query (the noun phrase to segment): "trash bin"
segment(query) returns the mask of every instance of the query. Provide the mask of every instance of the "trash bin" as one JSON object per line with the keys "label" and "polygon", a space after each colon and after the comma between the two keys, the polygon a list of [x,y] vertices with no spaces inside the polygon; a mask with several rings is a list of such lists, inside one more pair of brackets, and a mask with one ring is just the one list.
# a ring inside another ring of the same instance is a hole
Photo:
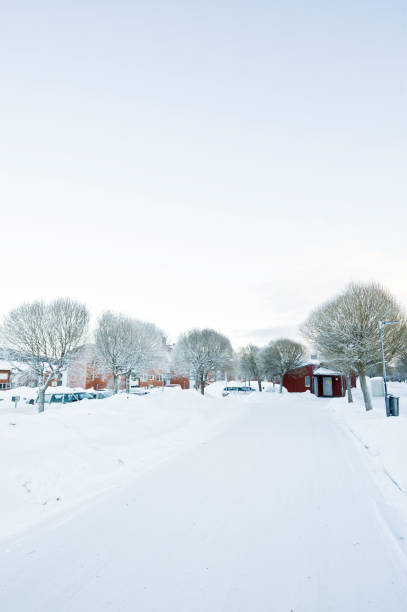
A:
{"label": "trash bin", "polygon": [[391,410],[391,396],[389,395],[387,395],[385,399],[386,405],[386,416],[389,417],[392,415]]}
{"label": "trash bin", "polygon": [[390,404],[390,412],[392,416],[399,416],[399,397],[398,397],[391,395],[389,396]]}

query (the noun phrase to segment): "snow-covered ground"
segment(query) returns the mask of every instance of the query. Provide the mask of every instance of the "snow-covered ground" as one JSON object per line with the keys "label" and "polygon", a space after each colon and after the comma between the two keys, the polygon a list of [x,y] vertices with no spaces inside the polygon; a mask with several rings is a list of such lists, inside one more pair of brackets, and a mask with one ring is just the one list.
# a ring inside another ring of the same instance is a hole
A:
{"label": "snow-covered ground", "polygon": [[359,387],[354,391],[354,403],[349,405],[345,399],[331,400],[330,407],[335,413],[338,419],[348,427],[350,432],[354,435],[370,456],[380,458],[383,470],[394,480],[403,492],[407,495],[407,383],[389,383],[388,384],[389,393],[399,397],[400,413],[399,417],[386,417],[384,397],[372,397],[373,411],[366,412],[363,403],[362,393]]}
{"label": "snow-covered ground", "polygon": [[400,396],[400,418],[385,418],[383,397],[374,400],[374,411],[365,414],[358,389],[352,406],[342,398],[329,400],[306,394],[268,392],[220,397],[224,383],[215,383],[204,398],[194,391],[167,390],[140,397],[122,395],[104,400],[91,400],[49,409],[39,416],[30,405],[15,411],[11,402],[0,402],[1,520],[0,575],[0,608],[12,612],[91,612],[98,610],[114,612],[213,612],[278,612],[282,611],[307,612],[405,612],[407,597],[407,498],[406,493],[407,386],[390,384],[390,391]]}
{"label": "snow-covered ground", "polygon": [[[214,398],[202,399],[197,392],[167,388],[164,392],[158,390],[146,396],[122,395],[101,400],[84,400],[64,405],[56,404],[46,405],[44,413],[38,414],[36,405],[28,405],[23,400],[37,397],[36,389],[22,388],[3,392],[0,403],[0,495],[1,503],[0,538],[14,533],[43,518],[77,504],[109,488],[122,484],[167,459],[190,448],[218,432],[237,416],[237,408]],[[12,395],[20,395],[21,399],[16,410],[11,400]]]}
{"label": "snow-covered ground", "polygon": [[399,535],[404,530],[407,523],[407,383],[389,382],[388,387],[389,393],[399,397],[400,417],[386,417],[384,397],[372,397],[373,410],[366,412],[364,407],[362,393],[359,387],[353,391],[354,403],[348,405],[346,398],[342,398],[329,400],[329,408],[335,420],[350,436],[359,450],[362,461],[371,474],[382,493],[381,506],[381,512],[399,540],[407,557],[407,533]]}

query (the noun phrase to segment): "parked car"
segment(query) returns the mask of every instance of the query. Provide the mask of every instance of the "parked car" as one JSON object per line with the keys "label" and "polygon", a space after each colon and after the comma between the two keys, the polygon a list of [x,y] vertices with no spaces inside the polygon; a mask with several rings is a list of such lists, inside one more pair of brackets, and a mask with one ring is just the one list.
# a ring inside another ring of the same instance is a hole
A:
{"label": "parked car", "polygon": [[223,389],[222,396],[226,396],[230,394],[231,393],[239,393],[241,392],[245,393],[249,392],[253,392],[256,390],[249,386],[228,386]]}
{"label": "parked car", "polygon": [[76,392],[75,395],[77,396],[78,400],[87,399],[94,399],[94,397],[92,393],[88,392]]}
{"label": "parked car", "polygon": [[[71,393],[67,393],[63,392],[59,393],[52,392],[54,393],[45,393],[44,399],[44,403],[70,403],[74,402],[79,401],[77,394],[73,392]],[[35,402],[38,403],[38,397]]]}
{"label": "parked car", "polygon": [[113,395],[113,391],[109,390],[95,390],[97,391],[92,391],[86,392],[89,397],[89,399],[104,399]]}
{"label": "parked car", "polygon": [[[150,391],[147,387],[143,386],[144,387],[130,387],[129,394],[134,395],[146,395],[150,393]],[[126,390],[122,390],[121,393],[127,393]]]}

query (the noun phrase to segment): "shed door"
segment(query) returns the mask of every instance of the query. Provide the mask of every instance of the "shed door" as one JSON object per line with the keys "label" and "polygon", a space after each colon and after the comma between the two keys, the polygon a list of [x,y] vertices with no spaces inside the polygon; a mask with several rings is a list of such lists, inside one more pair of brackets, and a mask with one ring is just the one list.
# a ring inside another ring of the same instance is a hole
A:
{"label": "shed door", "polygon": [[323,379],[323,395],[326,396],[333,396],[333,391],[332,378],[330,377],[324,376]]}
{"label": "shed door", "polygon": [[313,391],[316,396],[319,396],[319,390],[318,379],[315,375],[313,378],[313,387],[314,391]]}

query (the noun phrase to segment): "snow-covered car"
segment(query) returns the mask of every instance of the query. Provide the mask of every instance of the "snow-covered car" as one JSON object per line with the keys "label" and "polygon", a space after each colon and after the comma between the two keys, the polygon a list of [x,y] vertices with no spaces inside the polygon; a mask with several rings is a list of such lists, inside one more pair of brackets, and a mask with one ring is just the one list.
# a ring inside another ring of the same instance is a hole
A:
{"label": "snow-covered car", "polygon": [[253,392],[256,390],[255,389],[249,386],[228,386],[223,389],[222,396],[226,396],[230,394],[231,393],[242,393]]}
{"label": "snow-covered car", "polygon": [[[59,393],[52,392],[54,393],[45,393],[44,399],[44,403],[70,403],[74,402],[79,401],[78,394],[73,392],[71,393],[67,393],[63,392]],[[38,403],[38,397],[35,402]]]}
{"label": "snow-covered car", "polygon": [[150,391],[144,387],[142,387],[140,388],[134,389],[136,388],[130,389],[130,394],[139,396],[146,395],[150,393]]}
{"label": "snow-covered car", "polygon": [[86,399],[94,399],[92,393],[86,392],[76,392],[75,394],[79,400]]}
{"label": "snow-covered car", "polygon": [[109,390],[98,390],[96,391],[90,391],[86,392],[90,400],[91,399],[104,399],[113,395],[113,391]]}

